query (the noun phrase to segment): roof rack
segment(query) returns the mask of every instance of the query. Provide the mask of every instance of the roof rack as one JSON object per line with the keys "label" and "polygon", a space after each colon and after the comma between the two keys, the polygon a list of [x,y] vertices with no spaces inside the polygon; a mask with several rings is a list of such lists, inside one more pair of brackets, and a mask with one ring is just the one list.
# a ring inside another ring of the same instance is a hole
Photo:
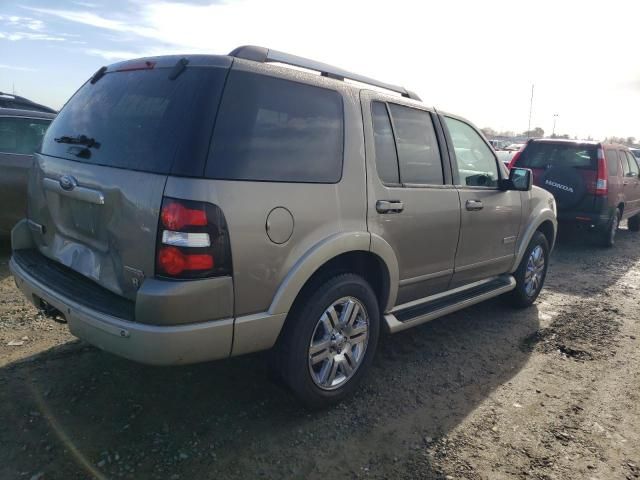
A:
{"label": "roof rack", "polygon": [[230,56],[263,63],[270,62],[276,62],[317,71],[323,76],[342,81],[346,79],[374,86],[380,88],[398,93],[404,97],[420,101],[420,97],[416,94],[402,87],[386,83],[367,77],[357,74],[326,64],[309,59],[267,48],[256,46],[240,46],[228,54]]}

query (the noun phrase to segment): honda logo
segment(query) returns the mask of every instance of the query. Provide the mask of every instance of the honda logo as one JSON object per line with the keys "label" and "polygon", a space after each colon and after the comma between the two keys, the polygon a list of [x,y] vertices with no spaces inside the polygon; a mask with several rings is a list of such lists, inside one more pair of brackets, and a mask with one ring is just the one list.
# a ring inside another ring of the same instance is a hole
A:
{"label": "honda logo", "polygon": [[69,191],[73,190],[77,185],[78,184],[76,179],[72,176],[68,175],[64,175],[59,179],[59,183],[62,189]]}

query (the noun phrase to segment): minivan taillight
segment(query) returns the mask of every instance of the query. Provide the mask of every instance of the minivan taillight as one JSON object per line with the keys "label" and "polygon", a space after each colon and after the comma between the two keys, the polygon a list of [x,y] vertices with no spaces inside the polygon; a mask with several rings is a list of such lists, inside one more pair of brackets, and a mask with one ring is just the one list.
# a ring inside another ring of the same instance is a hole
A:
{"label": "minivan taillight", "polygon": [[156,253],[156,276],[181,279],[193,279],[227,275],[231,275],[231,259],[229,235],[225,218],[220,208],[213,204],[165,197],[162,203],[158,231]]}
{"label": "minivan taillight", "polygon": [[605,158],[605,153],[603,148],[599,148],[597,154],[597,177],[595,185],[595,196],[606,196],[608,193],[608,186],[607,182],[608,176],[607,166]]}

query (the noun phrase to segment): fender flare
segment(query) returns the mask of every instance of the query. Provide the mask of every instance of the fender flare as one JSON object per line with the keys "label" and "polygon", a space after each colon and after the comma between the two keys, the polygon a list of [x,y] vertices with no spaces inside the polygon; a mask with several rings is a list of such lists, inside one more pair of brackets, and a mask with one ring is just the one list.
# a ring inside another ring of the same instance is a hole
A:
{"label": "fender flare", "polygon": [[390,290],[387,305],[387,309],[394,303],[397,294],[398,276],[397,262],[390,246],[378,236],[375,240],[369,232],[358,232],[338,233],[330,236],[316,244],[303,255],[289,272],[279,286],[268,310],[269,314],[275,315],[288,313],[301,290],[316,271],[329,261],[342,254],[357,251],[371,252],[378,255],[386,265],[389,272],[389,284]]}

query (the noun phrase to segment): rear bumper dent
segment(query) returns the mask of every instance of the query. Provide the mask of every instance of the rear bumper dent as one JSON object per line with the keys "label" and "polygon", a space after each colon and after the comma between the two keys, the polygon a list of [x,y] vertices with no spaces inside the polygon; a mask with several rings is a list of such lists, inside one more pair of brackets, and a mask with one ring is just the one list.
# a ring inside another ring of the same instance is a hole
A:
{"label": "rear bumper dent", "polygon": [[224,358],[230,355],[233,336],[233,318],[176,326],[159,326],[127,321],[89,309],[68,298],[64,298],[32,277],[11,258],[10,269],[14,276],[17,286],[31,302],[36,303],[37,299],[43,300],[61,312],[66,318],[70,332],[77,337],[108,352],[142,363],[156,365],[172,365],[194,363]]}

